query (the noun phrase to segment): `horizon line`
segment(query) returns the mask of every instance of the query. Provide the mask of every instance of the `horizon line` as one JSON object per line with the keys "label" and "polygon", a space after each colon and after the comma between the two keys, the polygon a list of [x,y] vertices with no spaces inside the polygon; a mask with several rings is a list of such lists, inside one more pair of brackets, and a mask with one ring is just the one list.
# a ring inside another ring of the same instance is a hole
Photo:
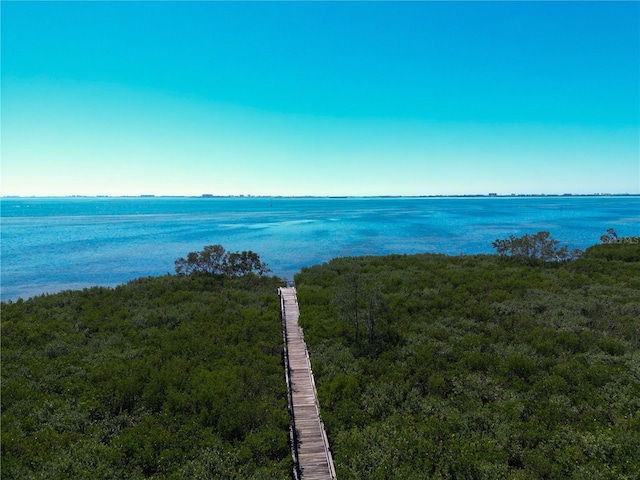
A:
{"label": "horizon line", "polygon": [[580,193],[519,193],[501,194],[492,193],[446,194],[404,195],[334,195],[293,195],[245,194],[223,194],[219,195],[213,194],[190,195],[154,194],[120,195],[94,194],[42,195],[0,195],[0,199],[23,198],[111,198],[115,199],[120,198],[197,198],[201,199],[222,198],[302,198],[334,199],[349,198],[502,198],[525,197],[595,197],[640,196],[640,192],[634,193],[625,192],[613,193],[606,192]]}

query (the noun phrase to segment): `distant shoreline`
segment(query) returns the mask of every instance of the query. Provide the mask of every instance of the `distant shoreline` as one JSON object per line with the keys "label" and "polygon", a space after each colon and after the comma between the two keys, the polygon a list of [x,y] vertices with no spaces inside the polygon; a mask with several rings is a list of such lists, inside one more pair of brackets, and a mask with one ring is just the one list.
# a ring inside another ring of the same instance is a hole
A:
{"label": "distant shoreline", "polygon": [[162,199],[173,198],[196,199],[395,199],[452,198],[561,198],[584,197],[639,197],[640,193],[599,193],[579,194],[575,193],[553,194],[544,194],[540,193],[532,194],[517,193],[509,194],[491,194],[429,195],[215,195],[211,194],[193,195],[155,195],[151,194],[135,195],[76,195],[54,196],[30,196],[12,195],[0,196],[0,199],[74,199],[78,198],[97,199]]}

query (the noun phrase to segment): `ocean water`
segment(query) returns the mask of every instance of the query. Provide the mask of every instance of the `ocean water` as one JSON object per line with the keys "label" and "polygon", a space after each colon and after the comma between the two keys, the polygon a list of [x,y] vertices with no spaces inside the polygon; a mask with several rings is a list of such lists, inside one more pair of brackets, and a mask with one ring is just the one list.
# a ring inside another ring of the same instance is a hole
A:
{"label": "ocean water", "polygon": [[640,235],[640,197],[373,198],[275,198],[3,198],[0,203],[1,251],[1,297],[3,301],[95,285],[112,286],[143,276],[173,273],[174,260],[206,245],[221,244],[229,251],[254,250],[268,263],[274,274],[289,279],[303,267],[325,262],[335,257],[397,253],[437,252],[451,255],[494,252],[490,243],[497,238],[548,230],[557,239],[573,248],[585,248],[596,243],[607,228],[614,227],[620,236]]}

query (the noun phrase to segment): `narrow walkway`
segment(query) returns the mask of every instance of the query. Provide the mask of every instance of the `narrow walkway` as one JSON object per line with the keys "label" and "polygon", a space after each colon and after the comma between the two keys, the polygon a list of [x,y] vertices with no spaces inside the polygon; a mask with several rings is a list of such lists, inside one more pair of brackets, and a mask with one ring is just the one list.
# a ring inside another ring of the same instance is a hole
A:
{"label": "narrow walkway", "polygon": [[290,408],[292,412],[292,451],[294,458],[294,476],[300,480],[331,480],[336,478],[332,457],[329,448],[328,440],[322,423],[320,419],[316,390],[308,354],[301,327],[298,324],[299,310],[295,288],[279,288],[285,341],[285,357]]}

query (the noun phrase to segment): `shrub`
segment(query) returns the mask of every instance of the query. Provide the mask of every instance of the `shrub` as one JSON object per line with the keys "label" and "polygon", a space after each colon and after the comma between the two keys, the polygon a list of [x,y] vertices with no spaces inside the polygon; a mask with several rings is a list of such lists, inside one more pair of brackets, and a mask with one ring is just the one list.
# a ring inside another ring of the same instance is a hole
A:
{"label": "shrub", "polygon": [[560,247],[560,242],[550,237],[550,232],[546,231],[542,231],[535,234],[527,234],[518,238],[512,235],[506,239],[497,239],[491,244],[501,256],[509,256],[532,263],[558,261],[574,259],[580,256],[582,252],[576,248],[570,252],[568,246],[564,246]]}

